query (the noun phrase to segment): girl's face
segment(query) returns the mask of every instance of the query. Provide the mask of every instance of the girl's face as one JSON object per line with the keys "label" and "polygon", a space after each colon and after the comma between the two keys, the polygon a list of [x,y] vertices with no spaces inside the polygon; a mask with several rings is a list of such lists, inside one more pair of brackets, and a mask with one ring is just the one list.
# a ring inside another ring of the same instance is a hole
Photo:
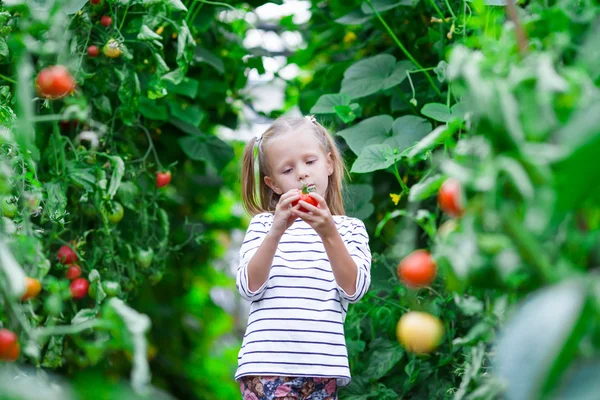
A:
{"label": "girl's face", "polygon": [[314,132],[305,130],[298,132],[290,132],[272,139],[266,149],[266,159],[269,165],[270,175],[264,178],[265,183],[276,193],[283,194],[292,189],[302,189],[303,183],[309,186],[314,185],[317,193],[325,198],[328,185],[328,178],[333,172],[333,162],[331,158],[331,153],[326,153]]}

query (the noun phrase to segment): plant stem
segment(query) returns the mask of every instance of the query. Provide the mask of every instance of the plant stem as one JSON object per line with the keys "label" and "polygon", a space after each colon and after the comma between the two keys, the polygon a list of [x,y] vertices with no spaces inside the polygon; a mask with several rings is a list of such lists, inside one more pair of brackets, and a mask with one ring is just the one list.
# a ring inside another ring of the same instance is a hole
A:
{"label": "plant stem", "polygon": [[5,76],[5,75],[0,74],[0,79],[2,79],[8,82],[15,84],[17,83],[16,81],[10,78]]}
{"label": "plant stem", "polygon": [[429,0],[431,4],[436,11],[440,17],[442,21],[442,23],[445,23],[445,17],[441,10],[435,2],[435,0]]}
{"label": "plant stem", "polygon": [[[373,11],[388,33],[407,58],[416,66],[420,69],[424,69],[420,64],[404,46],[398,38],[393,32],[389,26],[382,17],[372,4],[371,0],[366,0]],[[444,97],[440,91],[427,71],[424,71],[426,77],[430,83],[436,93],[441,97]]]}
{"label": "plant stem", "polygon": [[456,20],[456,15],[455,15],[451,6],[450,5],[448,0],[445,0],[445,2],[454,20],[455,18]]}

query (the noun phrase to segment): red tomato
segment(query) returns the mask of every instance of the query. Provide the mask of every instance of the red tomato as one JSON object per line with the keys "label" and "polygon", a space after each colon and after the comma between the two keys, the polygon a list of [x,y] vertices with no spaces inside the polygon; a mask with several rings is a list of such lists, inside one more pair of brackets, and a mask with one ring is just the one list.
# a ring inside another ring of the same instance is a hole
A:
{"label": "red tomato", "polygon": [[89,282],[84,278],[77,278],[71,282],[70,287],[70,291],[73,299],[82,299],[87,295],[89,287]]}
{"label": "red tomato", "polygon": [[460,182],[453,178],[449,178],[441,186],[438,193],[438,202],[440,209],[450,216],[455,217],[460,217],[464,211],[462,199],[462,191]]}
{"label": "red tomato", "polygon": [[109,16],[105,15],[101,17],[100,22],[103,26],[108,27],[112,25],[112,18]]}
{"label": "red tomato", "polygon": [[55,99],[63,97],[71,93],[75,90],[75,80],[66,68],[61,65],[55,65],[43,69],[38,75],[36,79],[36,84],[39,94],[43,97],[51,99]]}
{"label": "red tomato", "polygon": [[87,52],[89,57],[96,57],[99,55],[99,51],[100,51],[98,47],[94,45],[92,45],[88,47]]}
{"label": "red tomato", "polygon": [[101,0],[91,0],[91,4],[95,5],[100,4]]}
{"label": "red tomato", "polygon": [[157,188],[160,188],[165,186],[169,184],[172,176],[170,171],[166,171],[168,172],[157,172],[156,177],[156,184]]}
{"label": "red tomato", "polygon": [[40,293],[41,289],[41,284],[39,280],[33,278],[27,277],[26,276],[25,281],[26,290],[25,292],[21,298],[23,300],[28,300],[34,298]]}
{"label": "red tomato", "polygon": [[[307,186],[303,184],[303,187],[300,193],[300,198],[292,203],[292,207],[295,207],[301,200],[306,202],[316,207],[318,207],[318,201],[314,198],[309,195],[309,193],[314,190],[309,190]],[[301,206],[298,211],[304,212],[308,212],[310,211]]]}
{"label": "red tomato", "polygon": [[60,120],[59,122],[59,126],[62,132],[69,132],[73,130],[79,125],[79,121],[77,120]]}
{"label": "red tomato", "polygon": [[424,250],[416,250],[411,253],[402,260],[398,265],[397,272],[399,279],[403,281],[407,286],[415,288],[427,286],[431,284],[435,278],[437,273],[437,267],[435,262],[428,251]]}
{"label": "red tomato", "polygon": [[65,274],[66,278],[70,280],[72,280],[76,279],[80,277],[82,273],[81,267],[80,266],[76,264],[71,264],[73,265],[70,265]]}
{"label": "red tomato", "polygon": [[57,253],[57,259],[60,263],[65,264],[71,264],[75,263],[78,259],[77,255],[72,248],[66,245],[62,245],[64,246],[61,246]]}
{"label": "red tomato", "polygon": [[20,347],[18,341],[17,335],[13,332],[7,329],[0,329],[0,361],[15,361],[18,359],[20,352]]}

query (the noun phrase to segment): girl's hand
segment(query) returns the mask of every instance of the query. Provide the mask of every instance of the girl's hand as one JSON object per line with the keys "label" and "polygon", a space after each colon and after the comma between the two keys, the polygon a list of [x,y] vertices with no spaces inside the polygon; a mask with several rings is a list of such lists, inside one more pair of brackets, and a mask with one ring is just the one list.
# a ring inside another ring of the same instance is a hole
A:
{"label": "girl's hand", "polygon": [[301,206],[309,212],[303,212],[299,210],[299,207],[294,207],[293,212],[294,216],[302,218],[306,222],[317,232],[322,239],[329,237],[332,235],[337,234],[337,228],[334,220],[324,198],[315,192],[312,192],[308,194],[318,202],[318,208],[302,200],[299,201],[298,206]]}
{"label": "girl's hand", "polygon": [[279,237],[293,224],[297,217],[293,214],[294,210],[298,210],[300,206],[299,204],[292,208],[291,203],[300,198],[298,190],[292,189],[281,196],[275,211],[273,224],[271,228],[271,232]]}

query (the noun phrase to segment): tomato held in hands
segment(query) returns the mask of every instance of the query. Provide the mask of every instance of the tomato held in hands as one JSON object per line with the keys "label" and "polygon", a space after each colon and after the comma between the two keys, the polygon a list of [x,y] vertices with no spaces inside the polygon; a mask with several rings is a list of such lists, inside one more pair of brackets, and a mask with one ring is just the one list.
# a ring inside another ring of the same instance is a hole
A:
{"label": "tomato held in hands", "polygon": [[412,311],[403,315],[398,322],[396,334],[399,341],[408,351],[419,354],[429,353],[435,350],[439,345],[444,334],[444,328],[440,320],[433,315],[423,312]]}
{"label": "tomato held in hands", "polygon": [[25,300],[29,300],[36,297],[40,292],[41,290],[41,284],[39,280],[33,278],[27,277],[25,277],[25,285],[26,289],[24,294],[22,295],[21,299],[25,301]]}
{"label": "tomato held in hands", "polygon": [[72,248],[66,245],[62,245],[59,249],[57,253],[57,260],[62,264],[71,264],[75,263],[78,259],[77,255]]}
{"label": "tomato held in hands", "polygon": [[87,295],[89,287],[89,282],[84,278],[78,278],[72,281],[69,288],[72,298],[77,300],[83,298]]}
{"label": "tomato held in hands", "polygon": [[[303,185],[303,187],[300,194],[299,193],[300,198],[292,203],[292,207],[295,207],[301,200],[316,207],[318,207],[318,201],[314,198],[309,195],[310,192],[314,191],[314,189],[310,189],[305,185]],[[310,212],[304,208],[305,207],[300,206],[299,211],[307,213],[307,212]]]}
{"label": "tomato held in hands", "polygon": [[36,79],[36,84],[39,94],[43,97],[51,99],[55,99],[63,97],[71,93],[75,90],[75,80],[66,68],[61,65],[55,65],[43,69],[38,75]]}
{"label": "tomato held in hands", "polygon": [[18,359],[20,352],[20,344],[19,346],[17,335],[13,332],[7,329],[0,329],[0,361],[15,361]]}
{"label": "tomato held in hands", "polygon": [[112,25],[112,18],[109,16],[105,15],[101,17],[100,22],[103,26],[108,27]]}
{"label": "tomato held in hands", "polygon": [[169,184],[172,176],[170,171],[166,171],[168,172],[157,172],[156,177],[156,184],[157,188],[160,188],[165,186]]}
{"label": "tomato held in hands", "polygon": [[460,217],[464,211],[462,197],[462,191],[460,182],[453,178],[448,178],[441,186],[438,193],[438,202],[440,209],[450,216],[453,217]]}
{"label": "tomato held in hands", "polygon": [[76,264],[72,264],[71,266],[70,264],[65,274],[66,278],[72,281],[80,277],[82,273],[81,267],[80,266]]}
{"label": "tomato held in hands", "polygon": [[397,272],[399,279],[405,283],[409,287],[417,288],[427,286],[431,284],[437,275],[437,266],[430,253],[425,250],[415,250],[403,259],[398,265]]}

